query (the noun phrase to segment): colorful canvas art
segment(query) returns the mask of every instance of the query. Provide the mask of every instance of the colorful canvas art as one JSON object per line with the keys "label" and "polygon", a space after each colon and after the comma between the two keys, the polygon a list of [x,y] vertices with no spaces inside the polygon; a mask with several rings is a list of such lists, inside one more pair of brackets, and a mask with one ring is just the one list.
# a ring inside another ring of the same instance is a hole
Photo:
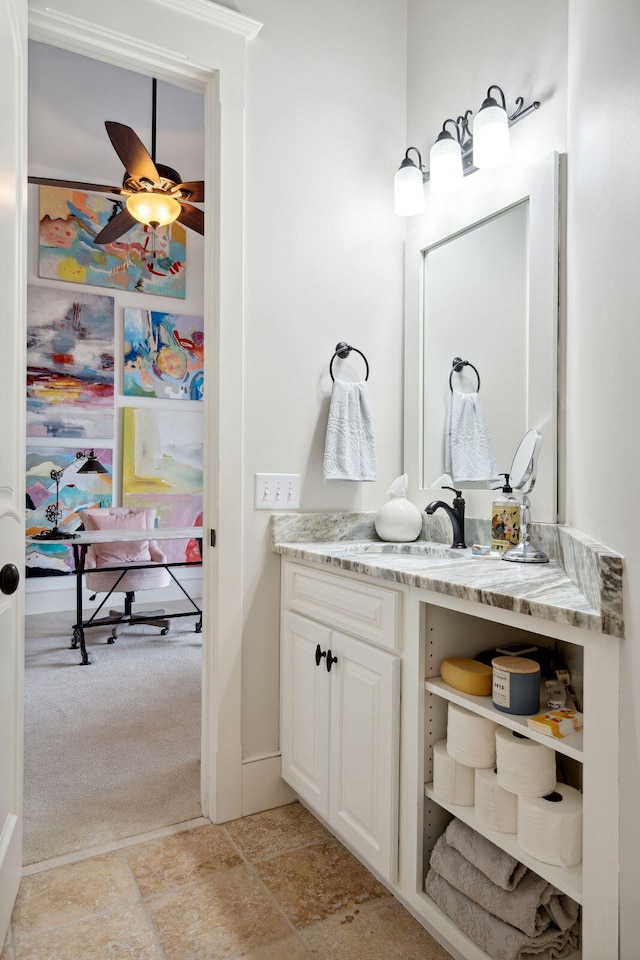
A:
{"label": "colorful canvas art", "polygon": [[[74,532],[80,525],[79,510],[87,508],[109,506],[112,500],[112,450],[107,448],[95,448],[95,455],[108,472],[104,474],[82,473],[77,472],[85,461],[76,459],[77,447],[29,446],[26,455],[26,535],[31,536],[53,526],[45,517],[46,506],[55,505],[55,483],[50,476],[51,470],[66,470],[60,481],[59,503],[64,515],[58,524],[63,531]],[[27,548],[26,573],[27,577],[44,576],[56,576],[70,573],[74,570],[72,548],[54,541],[44,541],[37,544],[29,544]]]}
{"label": "colorful canvas art", "polygon": [[[203,507],[203,421],[200,412],[125,408],[123,412],[123,505],[131,507],[146,506],[156,507],[160,527],[187,527],[201,524]],[[170,560],[195,560],[201,558],[196,540],[163,540],[162,549]]]}
{"label": "colorful canvas art", "polygon": [[110,296],[71,292],[32,285],[28,290],[27,370],[27,437],[88,438],[111,439],[114,435],[114,300]]}
{"label": "colorful canvas art", "polygon": [[124,394],[131,396],[199,400],[203,398],[204,323],[203,318],[178,314],[129,308],[124,309]]}
{"label": "colorful canvas art", "polygon": [[95,245],[93,240],[115,213],[122,209],[122,203],[102,194],[55,187],[40,187],[40,226],[39,277],[114,288],[177,298],[185,298],[186,274],[186,229],[177,222],[154,230],[146,225],[138,224],[117,240],[107,245]]}

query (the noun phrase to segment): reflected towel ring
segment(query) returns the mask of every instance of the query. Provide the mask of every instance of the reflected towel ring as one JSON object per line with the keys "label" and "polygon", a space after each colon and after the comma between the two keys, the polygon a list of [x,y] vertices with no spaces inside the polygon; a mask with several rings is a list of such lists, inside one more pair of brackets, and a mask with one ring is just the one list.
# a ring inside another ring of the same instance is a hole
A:
{"label": "reflected towel ring", "polygon": [[346,359],[353,350],[363,358],[366,368],[365,381],[368,380],[369,372],[369,364],[364,354],[359,349],[347,344],[346,342],[339,342],[336,346],[334,354],[331,359],[330,364],[330,375],[333,382],[335,379],[332,370],[334,359],[335,361],[336,356],[342,359]]}
{"label": "reflected towel ring", "polygon": [[459,357],[455,357],[452,362],[452,368],[449,379],[449,384],[451,392],[453,392],[452,379],[454,372],[460,373],[465,366],[469,366],[475,372],[477,379],[477,388],[476,392],[479,392],[480,388],[480,377],[477,369],[469,360],[463,360]]}

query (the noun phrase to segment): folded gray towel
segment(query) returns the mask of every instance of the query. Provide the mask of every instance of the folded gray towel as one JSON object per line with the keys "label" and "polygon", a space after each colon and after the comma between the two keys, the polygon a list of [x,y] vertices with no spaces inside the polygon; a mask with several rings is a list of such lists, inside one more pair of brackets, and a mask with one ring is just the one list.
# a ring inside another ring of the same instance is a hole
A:
{"label": "folded gray towel", "polygon": [[579,924],[578,920],[563,932],[553,925],[534,938],[529,937],[520,930],[496,917],[449,884],[446,880],[432,869],[427,876],[425,886],[426,892],[444,912],[474,942],[496,960],[560,960],[577,949],[579,938]]}
{"label": "folded gray towel", "polygon": [[453,819],[449,824],[445,832],[446,843],[455,849],[494,883],[506,890],[514,890],[527,871],[527,867],[501,849],[458,819]]}
{"label": "folded gray towel", "polygon": [[508,891],[492,882],[487,876],[447,843],[444,835],[437,841],[430,860],[431,868],[456,889],[496,917],[517,928],[530,937],[537,937],[553,923],[563,932],[571,927],[578,918],[579,905],[541,877],[528,869],[514,890]]}

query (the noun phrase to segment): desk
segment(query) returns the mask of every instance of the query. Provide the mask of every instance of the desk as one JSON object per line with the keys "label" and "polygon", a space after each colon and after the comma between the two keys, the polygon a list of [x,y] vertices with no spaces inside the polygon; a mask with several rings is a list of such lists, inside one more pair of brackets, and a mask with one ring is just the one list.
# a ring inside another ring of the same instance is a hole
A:
{"label": "desk", "polygon": [[[76,536],[47,541],[33,537],[26,537],[27,543],[53,543],[71,546],[73,551],[76,579],[76,622],[73,627],[73,638],[70,649],[80,648],[82,665],[89,665],[85,642],[85,630],[92,627],[123,623],[122,618],[96,617],[128,570],[164,567],[193,607],[186,612],[164,614],[163,619],[191,616],[197,613],[199,618],[194,631],[202,632],[202,611],[174,575],[171,567],[202,566],[202,561],[174,561],[122,564],[97,567],[90,570],[121,572],[120,576],[88,620],[83,620],[82,589],[82,579],[84,574],[87,549],[90,544],[135,541],[143,539],[159,540],[198,540],[202,553],[202,527],[158,528],[151,530],[80,531]],[[157,620],[157,617],[136,614],[136,622]]]}

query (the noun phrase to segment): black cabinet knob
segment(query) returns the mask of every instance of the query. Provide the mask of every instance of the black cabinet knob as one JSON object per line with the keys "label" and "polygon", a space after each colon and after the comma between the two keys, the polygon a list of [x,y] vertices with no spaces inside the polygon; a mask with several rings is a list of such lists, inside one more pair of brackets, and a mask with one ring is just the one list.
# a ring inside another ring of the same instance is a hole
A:
{"label": "black cabinet knob", "polygon": [[316,647],[315,658],[316,666],[319,666],[322,658],[327,656],[326,651],[322,651],[319,642]]}
{"label": "black cabinet knob", "polygon": [[3,594],[7,595],[11,595],[17,590],[20,579],[19,569],[13,564],[5,564],[0,571],[0,589]]}
{"label": "black cabinet knob", "polygon": [[337,657],[332,656],[332,652],[330,647],[327,652],[326,657],[327,672],[331,672],[332,664],[337,662]]}

